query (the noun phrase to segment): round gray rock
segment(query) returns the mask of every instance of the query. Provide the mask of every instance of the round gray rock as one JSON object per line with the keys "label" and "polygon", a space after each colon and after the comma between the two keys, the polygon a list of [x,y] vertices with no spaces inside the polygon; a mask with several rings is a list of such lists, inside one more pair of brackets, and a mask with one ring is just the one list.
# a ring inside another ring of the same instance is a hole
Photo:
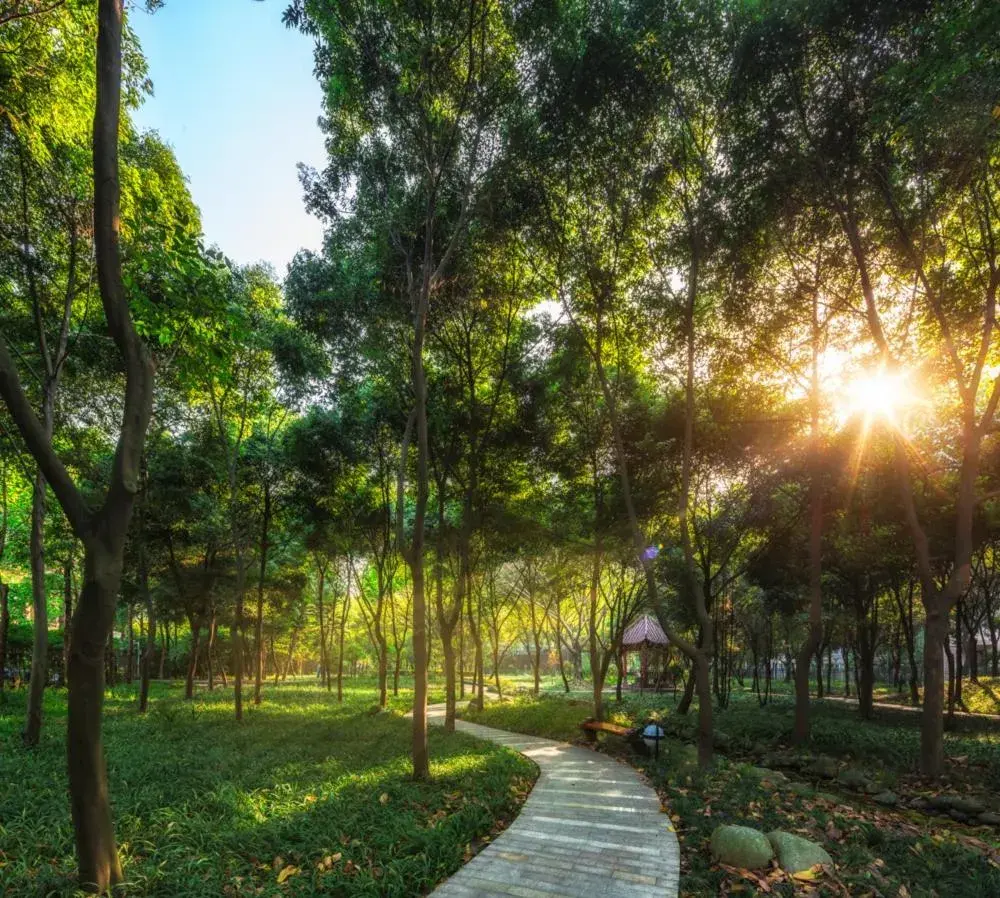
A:
{"label": "round gray rock", "polygon": [[870,787],[870,782],[868,777],[862,771],[852,768],[847,768],[839,772],[837,779],[837,783],[845,787],[862,791]]}
{"label": "round gray rock", "polygon": [[803,768],[803,772],[824,778],[833,779],[838,776],[839,766],[836,760],[827,756],[820,756]]}
{"label": "round gray rock", "polygon": [[773,831],[766,836],[778,859],[779,864],[788,874],[795,874],[808,870],[817,865],[833,866],[833,860],[823,847],[800,836],[780,831]]}
{"label": "round gray rock", "polygon": [[711,838],[711,852],[713,860],[744,869],[760,869],[766,867],[774,855],[771,840],[761,832],[750,827],[735,825],[719,825],[713,832]]}

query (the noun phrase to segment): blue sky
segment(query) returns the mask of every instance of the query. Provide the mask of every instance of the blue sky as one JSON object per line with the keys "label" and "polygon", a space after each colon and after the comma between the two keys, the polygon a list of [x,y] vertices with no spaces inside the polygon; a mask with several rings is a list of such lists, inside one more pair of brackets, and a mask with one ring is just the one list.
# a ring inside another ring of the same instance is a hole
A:
{"label": "blue sky", "polygon": [[300,247],[318,249],[323,234],[320,222],[305,212],[296,166],[299,161],[320,168],[325,158],[322,135],[316,123],[321,111],[321,92],[313,73],[312,39],[287,29],[280,22],[285,0],[170,0],[152,16],[137,4],[129,17],[148,61],[154,92],[135,116],[138,126],[155,129],[174,149],[201,212],[206,239],[239,263],[269,261],[283,278],[288,262]]}

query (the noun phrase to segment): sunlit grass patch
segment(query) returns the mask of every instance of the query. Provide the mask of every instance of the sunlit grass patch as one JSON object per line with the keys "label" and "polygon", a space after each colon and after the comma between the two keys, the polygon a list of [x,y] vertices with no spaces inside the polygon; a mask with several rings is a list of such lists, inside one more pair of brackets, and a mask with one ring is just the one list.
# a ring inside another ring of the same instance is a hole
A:
{"label": "sunlit grass patch", "polygon": [[[412,895],[426,890],[458,867],[474,845],[514,815],[537,771],[531,763],[514,752],[460,735],[431,730],[432,782],[415,784],[410,777],[411,722],[400,714],[413,697],[400,694],[394,711],[375,713],[372,687],[348,689],[343,706],[312,682],[267,689],[262,706],[247,705],[242,725],[233,720],[231,689],[199,692],[194,701],[184,702],[182,689],[157,685],[149,715],[136,714],[134,693],[118,688],[107,699],[106,744],[118,837],[130,895],[201,897],[224,895]],[[42,744],[31,754],[20,748],[18,735],[23,719],[23,694],[13,695],[0,719],[0,895],[72,895],[74,867],[64,765],[65,697],[54,690],[47,698],[47,717]]]}

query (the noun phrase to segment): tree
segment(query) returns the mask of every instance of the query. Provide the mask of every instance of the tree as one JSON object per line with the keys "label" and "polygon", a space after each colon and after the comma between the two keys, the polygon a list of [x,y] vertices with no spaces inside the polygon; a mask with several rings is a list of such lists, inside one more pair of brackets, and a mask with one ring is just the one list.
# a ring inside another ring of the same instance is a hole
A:
{"label": "tree", "polygon": [[[805,5],[795,10],[766,6],[750,14],[740,49],[736,96],[765,181],[794,179],[805,203],[829,213],[839,223],[859,285],[859,304],[880,364],[906,377],[911,358],[932,350],[941,362],[925,373],[929,383],[949,389],[959,430],[951,445],[955,457],[954,518],[948,575],[943,583],[937,579],[926,520],[920,520],[911,447],[936,436],[900,422],[896,464],[904,512],[915,553],[925,614],[924,697],[920,768],[934,777],[943,772],[943,659],[949,616],[971,581],[972,533],[983,444],[992,429],[1000,394],[1000,382],[988,375],[999,277],[996,251],[996,123],[989,84],[996,82],[996,59],[981,42],[996,26],[997,11],[990,5],[941,4],[932,9],[878,3],[861,10],[846,4]],[[895,328],[893,312],[908,305],[918,326]]]}
{"label": "tree", "polygon": [[[402,515],[397,515],[399,546],[411,571],[415,676],[413,762],[415,779],[429,777],[426,726],[427,639],[424,556],[425,523],[429,493],[429,451],[425,349],[430,302],[465,238],[485,178],[502,137],[501,116],[515,80],[508,8],[491,0],[447,0],[410,7],[387,7],[375,3],[327,5],[297,0],[286,10],[285,21],[318,37],[317,59],[326,84],[327,127],[333,153],[324,175],[306,182],[311,203],[335,219],[345,207],[372,233],[388,234],[391,248],[383,257],[393,271],[389,286],[400,310],[407,308],[412,324],[409,355],[412,408],[400,458],[398,494],[401,503],[412,443],[416,442],[415,501],[409,538],[404,537]],[[394,35],[391,45],[383,41],[386,33]]]}
{"label": "tree", "polygon": [[76,536],[84,545],[84,581],[72,627],[69,688],[68,767],[80,885],[101,892],[123,880],[113,832],[101,735],[104,682],[103,654],[113,623],[126,536],[139,483],[142,447],[152,408],[154,366],[148,349],[135,331],[121,274],[118,153],[122,71],[122,0],[98,0],[97,87],[93,137],[94,211],[94,238],[99,288],[106,324],[125,368],[124,405],[111,475],[101,505],[91,508],[53,448],[45,423],[38,418],[27,397],[5,338],[0,335],[0,392],[28,448],[54,492]]}

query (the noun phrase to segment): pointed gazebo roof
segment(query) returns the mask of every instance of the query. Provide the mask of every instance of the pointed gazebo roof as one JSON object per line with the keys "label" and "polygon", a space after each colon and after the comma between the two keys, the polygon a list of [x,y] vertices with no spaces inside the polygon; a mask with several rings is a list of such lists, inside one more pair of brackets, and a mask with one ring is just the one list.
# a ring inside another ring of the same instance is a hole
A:
{"label": "pointed gazebo roof", "polygon": [[669,641],[658,621],[652,615],[646,614],[639,618],[628,627],[623,635],[621,645],[622,649],[639,648],[644,645],[653,646],[668,646]]}

